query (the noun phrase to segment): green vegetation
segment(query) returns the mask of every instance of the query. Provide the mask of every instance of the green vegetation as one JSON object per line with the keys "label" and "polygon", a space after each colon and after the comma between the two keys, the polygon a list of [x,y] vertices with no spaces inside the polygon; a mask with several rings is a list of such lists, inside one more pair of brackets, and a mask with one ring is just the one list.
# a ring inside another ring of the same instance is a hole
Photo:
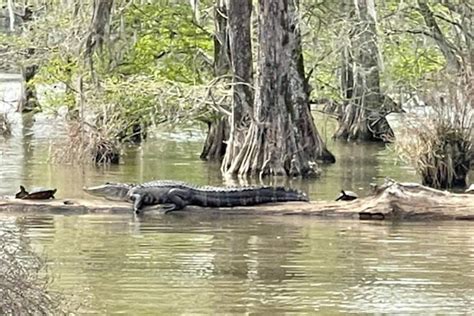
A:
{"label": "green vegetation", "polygon": [[[30,4],[34,17],[25,20],[15,33],[0,35],[0,46],[6,49],[3,62],[14,60],[19,66],[38,65],[40,70],[29,83],[30,86],[60,82],[67,86],[66,94],[53,102],[53,107],[67,105],[72,128],[70,144],[84,144],[85,155],[70,155],[89,161],[98,161],[97,156],[104,152],[92,148],[104,146],[117,154],[122,142],[139,141],[144,137],[148,126],[166,123],[201,122],[216,124],[220,118],[232,112],[232,102],[229,97],[232,87],[226,75],[216,78],[215,63],[227,56],[219,56],[218,48],[229,44],[220,37],[217,25],[228,18],[226,8],[213,1],[197,1],[195,7],[183,0],[125,1],[86,1],[53,1]],[[339,134],[340,138],[351,139],[352,135],[381,134],[370,130],[393,108],[383,108],[382,103],[388,97],[399,103],[414,95],[423,97],[441,88],[432,84],[438,78],[455,83],[460,75],[468,83],[472,75],[472,7],[463,2],[448,3],[431,0],[385,1],[361,1],[356,8],[352,0],[315,1],[302,0],[298,11],[300,19],[296,21],[301,37],[306,77],[310,86],[310,100],[330,100],[341,106],[341,113],[352,113],[339,122],[347,125]],[[252,21],[253,60],[258,64],[259,53],[257,12],[253,12]],[[22,4],[16,3],[16,11],[24,11]],[[368,95],[374,92],[381,96],[369,99]]]}

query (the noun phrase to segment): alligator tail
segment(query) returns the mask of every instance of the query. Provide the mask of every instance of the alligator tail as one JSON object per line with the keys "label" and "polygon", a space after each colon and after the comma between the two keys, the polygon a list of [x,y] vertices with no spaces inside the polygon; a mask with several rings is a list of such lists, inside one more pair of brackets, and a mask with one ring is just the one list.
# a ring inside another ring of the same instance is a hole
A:
{"label": "alligator tail", "polygon": [[281,187],[265,187],[253,188],[241,188],[237,189],[227,188],[220,190],[198,190],[193,193],[193,203],[200,206],[219,207],[247,206],[275,202],[302,201],[309,201],[308,195],[298,190]]}
{"label": "alligator tail", "polygon": [[261,187],[258,193],[257,200],[265,200],[264,203],[269,202],[278,202],[299,201],[309,201],[308,196],[304,192],[294,189],[282,187]]}

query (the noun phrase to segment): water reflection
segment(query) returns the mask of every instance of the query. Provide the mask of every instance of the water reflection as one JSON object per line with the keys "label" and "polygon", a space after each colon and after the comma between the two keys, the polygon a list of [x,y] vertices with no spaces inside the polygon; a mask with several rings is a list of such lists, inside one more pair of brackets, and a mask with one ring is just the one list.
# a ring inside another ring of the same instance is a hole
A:
{"label": "water reflection", "polygon": [[196,313],[211,314],[234,313],[311,313],[316,311],[330,313],[360,312],[365,313],[433,313],[470,312],[474,302],[474,236],[467,223],[412,223],[398,224],[345,221],[322,221],[303,218],[217,216],[184,214],[180,216],[150,216],[136,220],[131,216],[111,215],[55,216],[30,215],[17,217],[16,223],[34,242],[35,246],[47,253],[56,277],[55,287],[77,295],[87,301],[81,312],[143,314]]}
{"label": "water reflection", "polygon": [[[22,116],[17,123],[21,128],[9,139],[0,138],[0,195],[15,193],[20,184],[30,187],[53,187],[58,188],[57,198],[85,198],[82,187],[110,181],[131,182],[141,182],[157,179],[174,179],[192,182],[203,185],[237,185],[243,183],[221,178],[219,164],[212,164],[201,161],[199,157],[204,136],[202,129],[184,128],[178,132],[160,131],[151,136],[150,140],[140,146],[129,146],[124,148],[123,163],[117,166],[96,167],[84,165],[60,165],[48,163],[52,153],[55,149],[54,140],[64,137],[65,126],[61,119],[51,115],[37,115],[33,116]],[[337,157],[337,164],[323,166],[323,175],[318,180],[284,179],[266,179],[262,182],[256,179],[248,181],[244,184],[267,184],[290,185],[308,192],[312,199],[334,199],[341,189],[357,191],[362,196],[368,193],[370,183],[379,181],[386,176],[407,181],[416,181],[417,177],[411,169],[395,164],[396,158],[381,144],[350,144],[342,142],[332,142],[329,138],[328,145]],[[328,128],[335,128],[330,125],[322,124]],[[328,133],[323,128],[322,133]]]}
{"label": "water reflection", "polygon": [[[324,221],[306,218],[236,217],[221,215],[192,214],[184,213],[167,216],[145,216],[139,219],[126,215],[85,215],[79,216],[0,214],[0,222],[8,221],[32,239],[37,250],[46,254],[56,278],[54,286],[85,301],[81,313],[171,314],[192,313],[212,314],[239,313],[328,313],[452,313],[470,313],[474,302],[474,233],[466,223],[411,223],[403,224],[333,221]],[[190,181],[199,184],[221,185],[229,183],[221,178],[218,165],[201,162],[199,156],[204,135],[198,128],[178,132],[160,132],[141,146],[124,148],[124,164],[99,168],[87,166],[57,165],[48,163],[51,147],[50,138],[60,137],[64,127],[53,116],[16,116],[13,137],[6,139],[0,138],[0,195],[13,194],[20,185],[57,187],[57,197],[84,197],[81,187],[107,181],[142,182],[158,178]],[[418,181],[412,169],[396,164],[395,157],[380,144],[358,144],[334,143],[327,138],[328,145],[337,158],[337,164],[323,167],[323,177],[313,181],[290,180],[286,183],[309,192],[311,199],[334,199],[341,188],[367,194],[370,182],[378,182],[386,176],[405,181]],[[323,136],[330,135],[334,127],[329,121],[319,118],[318,126]]]}

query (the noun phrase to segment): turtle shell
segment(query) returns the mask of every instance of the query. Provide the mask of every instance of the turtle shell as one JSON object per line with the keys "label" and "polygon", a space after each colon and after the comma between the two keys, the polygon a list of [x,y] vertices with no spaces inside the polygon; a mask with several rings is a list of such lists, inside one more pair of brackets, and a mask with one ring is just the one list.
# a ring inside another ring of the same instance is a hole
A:
{"label": "turtle shell", "polygon": [[57,189],[43,188],[36,188],[29,192],[22,186],[20,186],[20,192],[18,192],[15,196],[16,198],[21,199],[36,199],[34,200],[47,199],[54,198],[54,194],[56,193]]}
{"label": "turtle shell", "polygon": [[341,192],[336,200],[337,201],[351,201],[356,199],[360,197],[354,192],[350,191],[341,190]]}

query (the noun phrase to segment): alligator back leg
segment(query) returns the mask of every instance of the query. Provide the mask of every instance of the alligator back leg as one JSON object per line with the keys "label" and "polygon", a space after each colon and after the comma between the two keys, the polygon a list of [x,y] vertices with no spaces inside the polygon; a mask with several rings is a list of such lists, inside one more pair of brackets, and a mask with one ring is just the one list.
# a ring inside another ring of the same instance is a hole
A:
{"label": "alligator back leg", "polygon": [[171,204],[171,206],[167,207],[165,210],[165,214],[173,211],[180,210],[186,207],[190,202],[191,193],[189,189],[174,188],[170,190],[167,192],[166,197],[167,202]]}

